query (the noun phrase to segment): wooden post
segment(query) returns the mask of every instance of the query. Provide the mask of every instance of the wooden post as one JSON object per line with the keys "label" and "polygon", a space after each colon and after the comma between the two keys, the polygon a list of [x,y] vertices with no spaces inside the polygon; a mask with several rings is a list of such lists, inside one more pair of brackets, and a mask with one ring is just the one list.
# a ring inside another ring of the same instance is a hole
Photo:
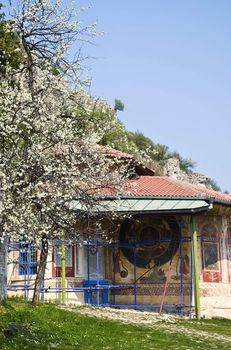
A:
{"label": "wooden post", "polygon": [[199,279],[199,273],[198,258],[198,254],[197,235],[197,231],[196,229],[195,218],[191,216],[192,232],[193,253],[193,260],[194,280],[194,298],[195,304],[196,316],[197,320],[200,320],[201,317],[200,312],[200,298]]}
{"label": "wooden post", "polygon": [[62,230],[61,237],[61,279],[62,297],[62,304],[66,304],[66,267],[65,250],[65,235],[64,230]]}

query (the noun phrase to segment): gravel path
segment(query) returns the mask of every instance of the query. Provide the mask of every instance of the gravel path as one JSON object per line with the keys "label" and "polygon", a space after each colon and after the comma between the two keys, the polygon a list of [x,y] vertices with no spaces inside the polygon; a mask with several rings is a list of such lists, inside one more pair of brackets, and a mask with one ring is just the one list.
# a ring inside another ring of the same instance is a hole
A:
{"label": "gravel path", "polygon": [[231,337],[225,336],[218,334],[206,332],[207,331],[189,329],[180,322],[178,317],[164,314],[160,316],[159,314],[152,312],[145,312],[133,310],[124,309],[102,308],[96,308],[83,306],[77,307],[73,307],[61,306],[61,308],[69,311],[76,312],[83,315],[116,321],[123,323],[131,324],[136,325],[143,325],[156,328],[161,329],[169,333],[182,333],[185,335],[196,338],[201,338],[211,340],[213,339],[218,340],[225,342],[231,343]]}

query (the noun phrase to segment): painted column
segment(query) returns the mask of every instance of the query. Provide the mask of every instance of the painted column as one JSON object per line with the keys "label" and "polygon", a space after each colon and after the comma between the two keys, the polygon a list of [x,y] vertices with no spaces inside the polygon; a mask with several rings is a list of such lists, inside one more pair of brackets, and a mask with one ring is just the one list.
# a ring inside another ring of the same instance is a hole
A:
{"label": "painted column", "polygon": [[196,314],[196,317],[199,321],[201,317],[200,312],[200,298],[199,279],[199,275],[198,256],[198,252],[197,237],[197,233],[195,221],[195,219],[192,215],[191,220],[192,233],[193,253],[193,261],[194,281],[194,298]]}

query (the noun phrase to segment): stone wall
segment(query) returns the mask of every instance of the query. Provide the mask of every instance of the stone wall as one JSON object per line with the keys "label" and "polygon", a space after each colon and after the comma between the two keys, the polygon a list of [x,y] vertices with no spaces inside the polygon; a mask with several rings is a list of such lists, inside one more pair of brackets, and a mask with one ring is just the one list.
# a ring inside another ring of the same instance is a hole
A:
{"label": "stone wall", "polygon": [[6,296],[6,285],[7,281],[6,272],[6,246],[4,243],[0,243],[0,299],[1,299]]}
{"label": "stone wall", "polygon": [[176,158],[171,158],[166,161],[163,172],[164,175],[175,179],[197,185],[200,185],[208,187],[206,184],[207,184],[208,177],[202,174],[197,173],[193,172],[186,172],[181,170],[180,167],[180,163],[178,159]]}

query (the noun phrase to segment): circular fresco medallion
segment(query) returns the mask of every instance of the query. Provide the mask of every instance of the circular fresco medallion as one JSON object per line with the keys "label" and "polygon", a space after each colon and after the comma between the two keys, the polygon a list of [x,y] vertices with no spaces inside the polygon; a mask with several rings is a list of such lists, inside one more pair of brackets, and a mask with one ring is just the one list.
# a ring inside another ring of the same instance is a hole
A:
{"label": "circular fresco medallion", "polygon": [[[146,267],[150,262],[154,262],[158,266],[162,265],[171,260],[171,259],[175,254],[179,246],[180,234],[180,230],[179,226],[174,218],[168,217],[161,218],[149,215],[141,215],[133,217],[132,219],[126,219],[122,224],[119,237],[120,239],[120,246],[123,253],[130,263],[134,264],[135,260],[138,267]],[[134,245],[136,248],[136,253],[134,257]]]}

